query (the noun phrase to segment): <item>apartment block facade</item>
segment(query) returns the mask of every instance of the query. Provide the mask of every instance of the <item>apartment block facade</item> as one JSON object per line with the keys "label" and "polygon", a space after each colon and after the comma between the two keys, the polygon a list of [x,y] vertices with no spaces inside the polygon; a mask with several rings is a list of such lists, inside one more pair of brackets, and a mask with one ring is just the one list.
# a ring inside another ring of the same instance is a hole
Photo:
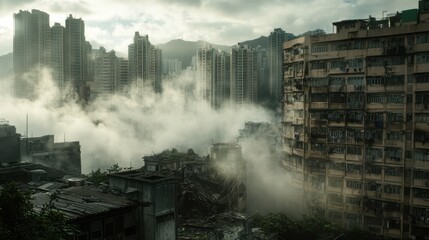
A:
{"label": "apartment block facade", "polygon": [[333,23],[337,30],[335,34],[302,37],[284,43],[284,76],[283,133],[285,157],[283,165],[292,176],[292,186],[300,189],[311,214],[319,214],[347,228],[359,227],[379,234],[397,239],[425,239],[429,232],[429,138],[429,1],[419,1],[419,9],[407,10],[380,20],[374,18],[342,21]]}

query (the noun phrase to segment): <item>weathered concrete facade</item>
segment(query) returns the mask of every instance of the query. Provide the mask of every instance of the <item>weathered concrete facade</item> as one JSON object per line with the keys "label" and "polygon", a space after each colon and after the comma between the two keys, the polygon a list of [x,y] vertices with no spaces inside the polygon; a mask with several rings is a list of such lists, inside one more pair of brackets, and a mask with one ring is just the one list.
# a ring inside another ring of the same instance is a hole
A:
{"label": "weathered concrete facade", "polygon": [[429,146],[426,142],[429,138],[429,112],[427,107],[429,99],[429,1],[421,1],[419,12],[409,10],[378,21],[372,18],[368,20],[350,20],[334,23],[338,33],[295,39],[284,44],[284,105],[283,130],[285,158],[284,166],[293,176],[293,185],[300,189],[312,213],[319,213],[345,227],[361,227],[386,236],[401,239],[413,239],[429,235]]}

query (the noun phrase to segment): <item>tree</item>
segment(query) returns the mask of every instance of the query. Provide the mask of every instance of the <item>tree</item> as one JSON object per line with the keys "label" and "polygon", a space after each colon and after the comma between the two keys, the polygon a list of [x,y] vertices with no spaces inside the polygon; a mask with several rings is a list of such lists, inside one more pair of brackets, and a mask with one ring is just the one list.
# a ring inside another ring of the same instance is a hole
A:
{"label": "tree", "polygon": [[40,240],[44,239],[49,240],[53,240],[64,239],[67,234],[67,231],[73,231],[73,226],[67,223],[67,221],[63,214],[54,208],[55,194],[53,194],[49,203],[43,206],[40,212],[34,211],[34,206],[31,202],[31,196],[29,192],[24,192],[19,190],[19,186],[15,183],[9,183],[4,185],[0,193],[0,233],[1,239],[8,240]]}
{"label": "tree", "polygon": [[277,213],[278,214],[269,214],[265,216],[258,215],[254,219],[254,223],[266,233],[275,233],[281,239],[296,240],[300,239],[317,240],[330,240],[334,239],[343,240],[353,240],[364,239],[373,240],[382,238],[372,233],[358,229],[347,230],[335,224],[330,223],[325,219],[321,217],[311,217],[305,216],[299,220],[293,220],[287,217],[286,215]]}
{"label": "tree", "polygon": [[92,172],[87,175],[87,181],[94,183],[96,185],[98,185],[102,183],[107,182],[108,178],[108,174],[116,173],[124,171],[128,171],[132,169],[131,167],[129,168],[123,168],[118,165],[118,163],[115,163],[113,166],[104,171],[100,171],[102,170],[99,168],[95,171],[90,171]]}

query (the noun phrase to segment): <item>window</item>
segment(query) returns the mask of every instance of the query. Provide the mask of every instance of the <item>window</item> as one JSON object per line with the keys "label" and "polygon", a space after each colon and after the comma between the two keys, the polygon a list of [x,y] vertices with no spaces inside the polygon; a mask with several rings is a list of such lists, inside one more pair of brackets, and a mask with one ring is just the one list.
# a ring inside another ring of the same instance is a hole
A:
{"label": "window", "polygon": [[362,149],[359,147],[347,147],[347,154],[352,155],[361,155]]}
{"label": "window", "polygon": [[347,79],[347,83],[348,85],[363,86],[364,84],[364,77],[362,76],[358,76],[356,77],[348,77]]}
{"label": "window", "polygon": [[340,171],[345,171],[345,163],[331,163],[330,165],[330,169]]}
{"label": "window", "polygon": [[428,123],[429,121],[429,114],[416,114],[415,117],[416,123]]}
{"label": "window", "polygon": [[401,188],[400,186],[392,185],[385,185],[384,188],[384,192],[390,194],[401,194]]}
{"label": "window", "polygon": [[403,123],[404,121],[404,117],[402,113],[394,113],[388,112],[386,115],[386,121],[389,122]]}
{"label": "window", "polygon": [[357,189],[361,189],[362,183],[358,181],[346,181],[346,187],[348,188]]}
{"label": "window", "polygon": [[384,170],[385,175],[390,176],[402,176],[403,174],[403,169],[401,168],[389,167],[385,167]]}
{"label": "window", "polygon": [[390,158],[390,160],[399,161],[397,162],[401,161],[402,151],[400,148],[386,147],[385,150],[385,156],[386,158]]}
{"label": "window", "polygon": [[322,93],[315,93],[310,95],[311,101],[312,102],[328,102],[328,94]]}
{"label": "window", "polygon": [[417,35],[416,36],[416,44],[429,43],[429,33],[422,33]]}
{"label": "window", "polygon": [[413,190],[414,194],[414,196],[420,198],[424,198],[428,199],[429,197],[429,190],[425,189],[414,188]]}
{"label": "window", "polygon": [[327,52],[330,50],[328,49],[329,45],[328,44],[324,44],[322,45],[312,45],[311,50],[312,53]]}
{"label": "window", "polygon": [[415,99],[416,104],[426,104],[426,106],[429,102],[429,92],[416,92],[416,101]]}
{"label": "window", "polygon": [[329,86],[329,79],[327,78],[311,78],[307,80],[307,82],[308,86],[313,87],[318,87]]}
{"label": "window", "polygon": [[329,186],[334,187],[342,187],[343,183],[343,180],[339,179],[335,179],[331,178],[329,180]]}
{"label": "window", "polygon": [[346,203],[349,204],[356,205],[360,205],[361,200],[359,199],[361,198],[347,197],[346,198]]}
{"label": "window", "polygon": [[328,79],[330,80],[330,85],[333,86],[341,86],[345,84],[345,78],[343,77],[336,77]]}
{"label": "window", "polygon": [[382,44],[380,39],[373,39],[369,40],[368,44],[368,48],[378,48],[382,47]]}
{"label": "window", "polygon": [[[346,148],[344,147],[334,146],[334,147],[332,146],[330,147],[329,148],[329,154],[344,154],[346,150]],[[346,168],[342,169],[343,170]]]}
{"label": "window", "polygon": [[387,131],[386,134],[386,139],[388,140],[392,140],[401,141],[403,137],[403,134],[401,132],[395,131]]}
{"label": "window", "polygon": [[367,97],[367,102],[370,103],[384,103],[385,96],[380,94],[368,94]]}
{"label": "window", "polygon": [[346,171],[351,172],[361,173],[362,171],[362,165],[350,164],[346,164]]}
{"label": "window", "polygon": [[419,150],[415,150],[413,153],[413,158],[416,160],[425,161],[429,161],[429,151]]}
{"label": "window", "polygon": [[382,158],[383,154],[383,153],[382,149],[378,148],[367,148],[366,153],[366,158],[367,162],[374,162],[378,159]]}
{"label": "window", "polygon": [[371,174],[380,175],[381,173],[381,167],[379,166],[368,166],[364,169],[366,169],[367,174]]}
{"label": "window", "polygon": [[327,115],[327,119],[330,121],[335,121],[339,122],[344,121],[345,117],[344,111],[330,111]]}
{"label": "window", "polygon": [[404,103],[404,94],[387,94],[386,99],[387,99],[387,103]]}
{"label": "window", "polygon": [[429,63],[429,53],[419,53],[421,54],[416,54],[416,63],[419,64]]}
{"label": "window", "polygon": [[415,78],[415,82],[418,83],[429,83],[429,76],[428,74],[425,74],[421,75],[416,75]]}
{"label": "window", "polygon": [[325,61],[312,61],[310,64],[312,70],[319,69],[327,69],[327,62]]}
{"label": "window", "polygon": [[429,180],[429,172],[421,171],[414,171],[413,173],[414,179],[418,179]]}
{"label": "window", "polygon": [[347,112],[347,122],[351,123],[355,123],[359,124],[362,123],[363,117],[363,112],[359,111],[351,111]]}

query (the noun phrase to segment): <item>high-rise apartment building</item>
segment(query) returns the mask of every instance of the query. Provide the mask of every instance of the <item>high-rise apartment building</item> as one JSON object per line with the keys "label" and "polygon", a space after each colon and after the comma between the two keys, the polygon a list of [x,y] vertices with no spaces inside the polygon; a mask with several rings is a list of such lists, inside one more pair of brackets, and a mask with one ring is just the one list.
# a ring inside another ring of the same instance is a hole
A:
{"label": "high-rise apartment building", "polygon": [[120,93],[124,93],[129,90],[129,62],[127,59],[123,58],[117,58],[117,64],[116,62],[117,71],[116,69],[117,79],[117,91]]}
{"label": "high-rise apartment building", "polygon": [[258,89],[257,88],[258,81],[257,60],[257,52],[252,48],[246,45],[239,45],[232,48],[231,53],[231,80],[230,91],[231,101],[236,104],[253,103],[257,102],[258,99],[257,96]]}
{"label": "high-rise apartment building", "polygon": [[66,20],[65,32],[64,35],[65,39],[64,44],[64,68],[65,82],[66,86],[70,88],[72,94],[78,93],[79,99],[83,99],[85,92],[85,88],[87,80],[87,72],[88,74],[87,65],[88,60],[87,51],[87,47],[85,39],[85,28],[84,21],[81,19],[73,18],[71,14]]}
{"label": "high-rise apartment building", "polygon": [[98,96],[107,96],[116,93],[118,89],[117,72],[118,68],[117,67],[117,58],[114,50],[107,52],[106,53],[106,49],[101,46],[98,55],[94,60],[94,82],[91,89],[91,98]]}
{"label": "high-rise apartment building", "polygon": [[285,153],[284,166],[292,175],[292,185],[300,189],[311,213],[318,213],[348,228],[358,227],[397,239],[423,239],[429,235],[429,137],[429,0],[420,1],[419,9],[407,10],[383,19],[349,20],[333,23],[337,30],[335,34],[303,37],[284,43],[284,108],[283,125]]}
{"label": "high-rise apartment building", "polygon": [[19,11],[19,13],[14,14],[14,27],[15,25],[13,44],[13,51],[15,82],[15,97],[31,98],[34,97],[35,91],[35,86],[39,78],[41,69],[46,66],[49,67],[51,62],[51,54],[50,50],[51,38],[50,36],[51,32],[49,24],[49,16],[47,13],[33,9],[31,12],[27,11]]}
{"label": "high-rise apartment building", "polygon": [[208,102],[213,106],[214,104],[214,93],[213,95],[214,88],[213,88],[215,77],[215,50],[209,46],[205,46],[207,47],[197,49],[197,60],[196,64],[197,68],[197,89],[199,98]]}
{"label": "high-rise apartment building", "polygon": [[280,28],[276,28],[273,32],[270,33],[269,38],[269,50],[268,54],[269,60],[269,92],[273,102],[281,103],[282,90],[283,68],[282,70],[283,56],[283,43],[287,40],[287,36],[285,31]]}
{"label": "high-rise apartment building", "polygon": [[51,60],[52,76],[53,80],[62,93],[65,87],[64,78],[64,27],[59,24],[60,23],[55,23],[51,30]]}
{"label": "high-rise apartment building", "polygon": [[181,61],[177,59],[165,59],[167,60],[163,60],[163,75],[166,76],[175,76],[181,73],[182,69],[183,71],[182,61]]}
{"label": "high-rise apartment building", "polygon": [[128,48],[129,67],[129,71],[131,82],[136,85],[137,89],[143,94],[147,91],[160,92],[162,87],[162,54],[160,49],[156,48],[150,43],[148,35],[141,36],[138,31],[137,33],[136,31],[133,44],[130,44]]}
{"label": "high-rise apartment building", "polygon": [[230,55],[225,52],[219,52],[210,46],[197,49],[197,85],[199,97],[204,100],[210,103],[213,108],[218,108],[228,101],[230,96]]}

